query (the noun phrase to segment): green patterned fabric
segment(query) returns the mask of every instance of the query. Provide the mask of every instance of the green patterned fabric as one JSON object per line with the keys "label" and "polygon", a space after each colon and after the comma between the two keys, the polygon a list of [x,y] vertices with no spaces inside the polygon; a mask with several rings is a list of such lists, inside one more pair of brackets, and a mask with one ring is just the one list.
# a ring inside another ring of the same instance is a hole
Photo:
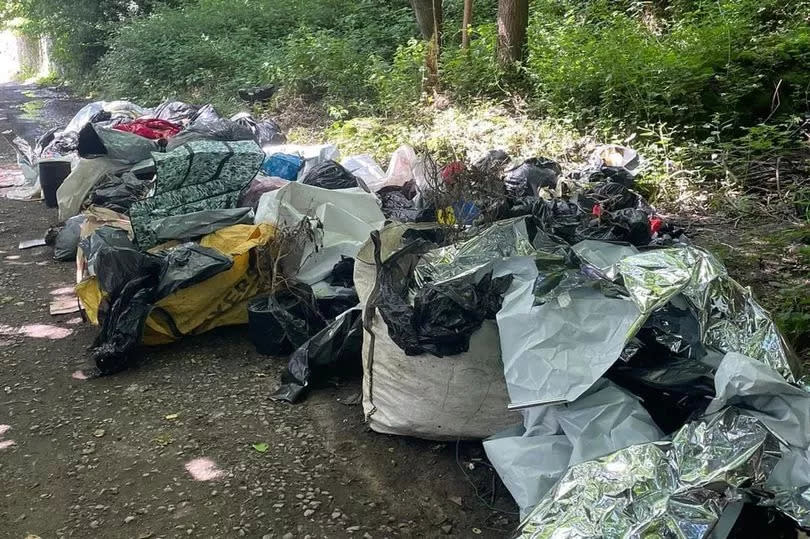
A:
{"label": "green patterned fabric", "polygon": [[156,180],[154,195],[136,203],[130,208],[130,217],[138,246],[142,249],[150,248],[158,243],[156,232],[163,218],[205,210],[231,208],[236,206],[240,192],[255,176],[264,159],[264,153],[254,141],[226,141],[199,140],[187,143],[167,153],[154,153]]}

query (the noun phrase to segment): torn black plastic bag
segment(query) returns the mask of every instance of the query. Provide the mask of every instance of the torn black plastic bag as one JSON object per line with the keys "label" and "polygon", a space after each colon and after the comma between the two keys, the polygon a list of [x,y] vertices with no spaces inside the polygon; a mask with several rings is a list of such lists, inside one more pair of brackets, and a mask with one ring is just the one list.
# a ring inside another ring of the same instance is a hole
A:
{"label": "torn black plastic bag", "polygon": [[266,145],[280,145],[286,143],[286,137],[282,132],[281,128],[275,121],[271,120],[256,121],[249,113],[242,112],[235,115],[230,118],[234,122],[250,129],[254,136],[254,140],[262,147]]}
{"label": "torn black plastic bag", "polygon": [[355,308],[343,313],[294,352],[290,358],[286,371],[282,374],[281,385],[271,397],[272,399],[294,403],[302,399],[309,388],[318,386],[338,377],[342,378],[356,376],[362,373],[362,309]]}
{"label": "torn black plastic bag", "polygon": [[325,320],[318,312],[315,298],[310,287],[302,283],[295,284],[268,296],[261,296],[252,300],[248,306],[249,330],[250,338],[259,353],[274,356],[285,356],[304,343],[325,326]]}
{"label": "torn black plastic bag", "polygon": [[254,134],[250,127],[222,117],[211,105],[205,105],[199,111],[188,127],[170,139],[167,144],[166,150],[171,151],[187,143],[198,140],[237,141],[254,140]]}
{"label": "torn black plastic bag", "polygon": [[192,120],[198,113],[199,107],[179,101],[165,101],[153,110],[152,117],[162,120],[177,124],[182,125]]}
{"label": "torn black plastic bag", "polygon": [[430,283],[416,291],[413,307],[406,300],[417,253],[425,251],[435,245],[424,241],[415,241],[392,256],[384,264],[378,265],[378,278],[380,294],[377,306],[388,328],[391,339],[408,355],[430,353],[439,357],[462,353],[468,351],[471,334],[479,328],[485,319],[493,318],[500,308],[503,295],[511,283],[512,275],[492,279],[491,272],[481,276],[476,283],[476,276],[472,275],[438,284]]}
{"label": "torn black plastic bag", "polygon": [[84,215],[77,215],[67,220],[64,226],[59,232],[56,237],[54,245],[54,259],[61,261],[68,261],[75,260],[80,239],[82,225],[86,219]]}
{"label": "torn black plastic bag", "polygon": [[112,174],[106,174],[103,178],[93,189],[88,199],[90,205],[100,206],[125,215],[132,205],[146,196],[152,184],[152,180],[143,180],[129,172],[124,172],[120,177]]}
{"label": "torn black plastic bag", "polygon": [[510,160],[509,154],[502,150],[490,150],[489,152],[478,160],[472,165],[473,168],[485,173],[500,177]]}
{"label": "torn black plastic bag", "polygon": [[233,261],[230,257],[210,247],[205,247],[195,243],[188,243],[159,253],[163,258],[163,266],[157,286],[156,298],[164,298],[178,290],[206,280],[232,267]]}
{"label": "torn black plastic bag", "polygon": [[157,274],[151,273],[129,281],[121,291],[115,295],[109,310],[103,317],[100,332],[92,345],[91,358],[95,363],[100,375],[111,375],[129,368],[135,363],[132,353],[140,341],[144,326],[154,303],[157,299],[156,292]]}
{"label": "torn black plastic bag", "polygon": [[647,411],[664,433],[671,433],[679,429],[688,421],[699,417],[705,410],[714,395],[713,372],[711,368],[693,360],[672,355],[664,347],[643,345],[639,351],[627,362],[620,359],[604,374],[607,378],[641,398]]}
{"label": "torn black plastic bag", "polygon": [[102,226],[91,235],[81,240],[80,244],[87,260],[88,273],[97,277],[100,289],[111,296],[117,294],[127,282],[148,274],[159,274],[161,266],[160,257],[139,251],[129,238],[126,231],[115,227],[107,226]]}
{"label": "torn black plastic bag", "polygon": [[[135,360],[132,353],[140,343],[145,322],[149,315],[155,302],[178,290],[203,281],[231,267],[233,260],[215,250],[195,244],[185,244],[154,255],[141,252],[126,245],[126,231],[123,238],[108,231],[98,237],[98,233],[107,227],[102,227],[89,237],[97,239],[88,243],[99,286],[108,295],[102,305],[109,305],[108,309],[100,308],[101,331],[94,342],[91,356],[102,375],[113,374],[132,366]],[[110,236],[111,241],[103,241],[105,233]]]}
{"label": "torn black plastic bag", "polygon": [[357,293],[354,287],[350,287],[331,286],[326,290],[321,290],[317,295],[316,302],[318,311],[325,320],[330,321],[334,319],[342,313],[358,304],[359,300]]}
{"label": "torn black plastic bag", "polygon": [[706,362],[707,352],[700,340],[700,326],[696,315],[688,306],[683,298],[677,297],[664,307],[652,313],[635,337],[625,348],[619,359],[607,372],[605,376],[641,398],[654,420],[665,433],[671,433],[702,414],[715,394],[713,368]]}
{"label": "torn black plastic bag", "polygon": [[301,182],[301,183],[327,189],[344,189],[358,187],[358,178],[346,170],[343,166],[332,160],[326,160],[314,166],[307,171]]}
{"label": "torn black plastic bag", "polygon": [[556,188],[558,179],[561,174],[561,169],[558,163],[553,161],[539,158],[531,158],[507,172],[504,180],[507,192],[512,197],[522,197],[526,196],[537,197],[539,188]]}
{"label": "torn black plastic bag", "polygon": [[412,197],[409,199],[407,191],[413,190],[407,184],[404,186],[390,186],[382,188],[377,194],[381,202],[381,209],[385,217],[388,219],[405,223],[408,222],[434,222],[436,219],[436,212],[434,208],[426,208],[420,209],[416,207]]}

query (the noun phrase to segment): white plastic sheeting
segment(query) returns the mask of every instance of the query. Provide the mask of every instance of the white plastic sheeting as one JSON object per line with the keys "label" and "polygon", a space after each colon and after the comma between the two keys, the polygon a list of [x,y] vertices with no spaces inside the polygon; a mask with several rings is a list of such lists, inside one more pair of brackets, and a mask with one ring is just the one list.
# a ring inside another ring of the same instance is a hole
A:
{"label": "white plastic sheeting", "polygon": [[523,411],[524,424],[501,433],[484,442],[484,447],[491,462],[518,504],[524,517],[553,486],[569,466],[602,456],[635,444],[659,440],[663,435],[637,398],[610,382],[602,379],[584,396],[572,404],[530,408]]}
{"label": "white plastic sheeting", "polygon": [[347,171],[361,179],[371,192],[375,192],[384,186],[386,175],[373,158],[368,155],[364,154],[347,157],[340,163]]}
{"label": "white plastic sheeting", "polygon": [[578,398],[600,378],[616,360],[631,336],[629,332],[641,314],[638,308],[632,301],[607,297],[597,288],[583,287],[564,292],[547,303],[535,307],[533,288],[538,272],[532,260],[528,258],[521,273],[516,274],[512,286],[504,298],[501,311],[497,315],[506,380],[513,408],[572,401]]}
{"label": "white plastic sheeting", "polygon": [[354,257],[368,238],[371,231],[380,229],[385,221],[376,197],[357,188],[341,190],[328,190],[291,181],[280,189],[262,195],[257,208],[255,223],[267,222],[280,227],[293,228],[306,218],[310,221],[314,241],[303,245],[296,277],[301,282],[313,284],[326,278],[342,256]]}

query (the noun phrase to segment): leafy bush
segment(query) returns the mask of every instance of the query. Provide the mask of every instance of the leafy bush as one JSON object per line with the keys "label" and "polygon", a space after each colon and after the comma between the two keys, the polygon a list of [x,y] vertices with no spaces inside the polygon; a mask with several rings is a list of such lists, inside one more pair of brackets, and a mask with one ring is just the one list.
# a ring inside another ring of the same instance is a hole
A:
{"label": "leafy bush", "polygon": [[495,24],[484,24],[472,28],[470,34],[470,46],[466,51],[457,46],[448,46],[443,52],[440,65],[442,81],[447,88],[457,95],[469,97],[494,96],[501,92],[499,84],[503,73],[494,60],[496,52],[497,32]]}
{"label": "leafy bush", "polygon": [[412,38],[407,45],[398,48],[390,65],[378,58],[371,80],[376,90],[380,109],[401,112],[416,107],[421,96],[424,78],[426,74],[425,61],[427,49],[426,43]]}
{"label": "leafy bush", "polygon": [[[338,0],[314,0],[310,2],[267,2],[260,0],[196,0],[176,9],[166,6],[121,28],[110,43],[110,50],[100,62],[100,87],[106,94],[154,101],[169,96],[211,98],[217,96],[226,100],[242,87],[280,82],[291,92],[310,92],[319,97],[329,96],[347,100],[367,101],[373,93],[369,80],[376,57],[391,59],[399,43],[406,41],[415,30],[404,0],[389,2]],[[379,24],[382,19],[392,24]]]}
{"label": "leafy bush", "polygon": [[[536,0],[529,31],[530,56],[527,67],[542,106],[556,113],[574,111],[581,118],[610,117],[649,122],[665,121],[699,125],[717,113],[741,125],[752,125],[770,115],[774,90],[781,79],[781,114],[806,107],[806,100],[797,99],[800,88],[810,82],[806,71],[810,64],[810,45],[807,40],[808,29],[800,17],[787,17],[781,3],[756,0],[733,0],[680,2],[680,16],[659,24],[639,16],[636,10],[605,0],[585,2]],[[794,12],[810,13],[805,4],[793,1]],[[784,13],[780,16],[763,17],[763,13]]]}

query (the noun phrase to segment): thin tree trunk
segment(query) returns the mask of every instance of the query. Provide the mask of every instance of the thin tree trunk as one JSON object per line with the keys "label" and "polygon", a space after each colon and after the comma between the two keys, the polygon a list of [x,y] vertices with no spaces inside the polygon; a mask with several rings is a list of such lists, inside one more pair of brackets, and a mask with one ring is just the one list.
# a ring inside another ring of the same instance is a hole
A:
{"label": "thin tree trunk", "polygon": [[509,66],[524,59],[526,44],[526,37],[528,22],[528,8],[529,0],[499,0],[498,11],[498,61],[503,66]]}
{"label": "thin tree trunk", "polygon": [[441,30],[443,14],[442,9],[442,0],[410,0],[420,32],[425,40],[429,41],[435,39],[439,44],[441,40]]}
{"label": "thin tree trunk", "polygon": [[461,47],[465,50],[469,48],[470,41],[469,32],[469,28],[472,24],[473,8],[473,0],[464,0],[464,5],[462,29],[462,42]]}
{"label": "thin tree trunk", "polygon": [[439,80],[438,66],[439,60],[439,53],[441,45],[441,31],[443,20],[442,0],[410,0],[416,18],[417,24],[424,39],[428,41],[429,45],[426,57],[427,78],[426,86],[430,88],[437,88]]}

